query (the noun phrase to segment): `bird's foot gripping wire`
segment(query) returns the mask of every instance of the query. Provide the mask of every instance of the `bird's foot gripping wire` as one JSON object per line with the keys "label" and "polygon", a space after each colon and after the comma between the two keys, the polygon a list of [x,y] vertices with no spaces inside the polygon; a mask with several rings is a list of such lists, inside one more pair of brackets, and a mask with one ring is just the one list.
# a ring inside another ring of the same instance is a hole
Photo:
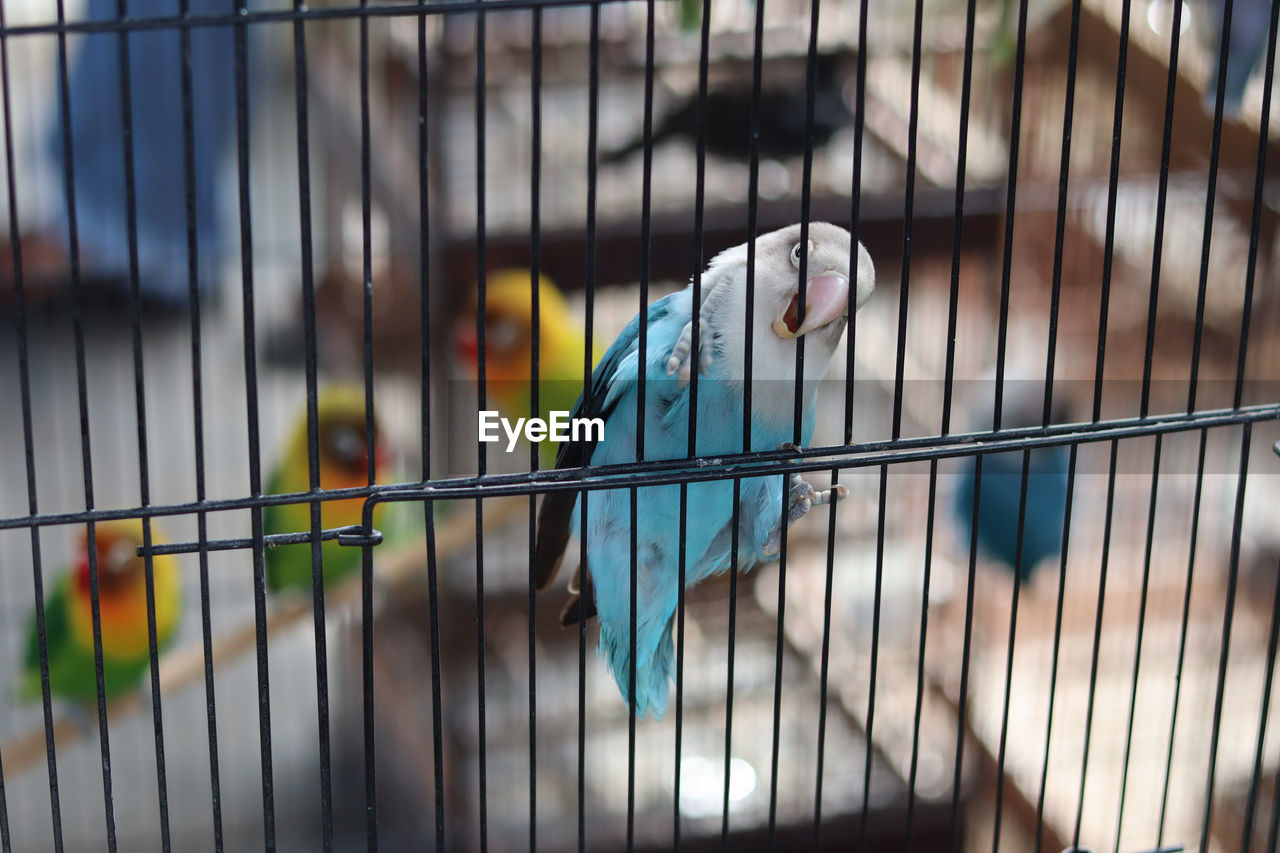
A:
{"label": "bird's foot gripping wire", "polygon": [[[829,504],[842,499],[848,495],[848,488],[839,484],[818,492],[798,474],[791,474],[790,483],[788,509],[786,523],[787,529],[813,508]],[[776,556],[781,550],[782,525],[780,523],[768,536],[763,547],[763,552],[766,557]]]}
{"label": "bird's foot gripping wire", "polygon": [[[667,361],[667,376],[677,375],[680,387],[687,385],[690,380],[692,367],[690,361],[692,346],[692,336],[693,324],[691,320],[682,330]],[[699,319],[699,372],[705,376],[713,360],[713,338],[710,328],[705,320]]]}

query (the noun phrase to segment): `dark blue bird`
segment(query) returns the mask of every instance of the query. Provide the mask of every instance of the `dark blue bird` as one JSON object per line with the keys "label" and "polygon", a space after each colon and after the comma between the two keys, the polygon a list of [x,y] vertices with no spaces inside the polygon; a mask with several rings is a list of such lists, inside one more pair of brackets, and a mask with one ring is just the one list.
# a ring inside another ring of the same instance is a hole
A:
{"label": "dark blue bird", "polygon": [[[979,550],[988,558],[1021,575],[1023,582],[1028,581],[1038,565],[1050,558],[1056,558],[1061,554],[1067,485],[1068,451],[1065,446],[1038,448],[1030,453],[1021,555],[1019,560],[1017,545],[1024,451],[1019,450],[983,456],[977,534]],[[973,528],[975,456],[964,459],[954,506],[964,548],[968,550],[970,532]]]}
{"label": "dark blue bird", "polygon": [[[1269,42],[1271,0],[1235,0],[1232,4],[1223,99],[1223,113],[1230,117],[1240,113],[1243,96],[1249,80],[1265,53]],[[1214,0],[1207,16],[1213,51],[1211,58],[1211,75],[1205,94],[1205,109],[1212,114],[1217,94],[1219,61],[1221,56],[1223,26],[1227,0]]]}

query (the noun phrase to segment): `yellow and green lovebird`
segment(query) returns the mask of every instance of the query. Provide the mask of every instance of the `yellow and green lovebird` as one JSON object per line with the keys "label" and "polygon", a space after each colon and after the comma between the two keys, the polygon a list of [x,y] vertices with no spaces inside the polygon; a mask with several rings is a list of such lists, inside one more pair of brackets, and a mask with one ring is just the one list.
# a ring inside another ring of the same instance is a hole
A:
{"label": "yellow and green lovebird", "polygon": [[[530,272],[526,270],[507,269],[490,274],[486,280],[485,329],[486,392],[507,418],[529,417],[531,408],[531,371],[532,308]],[[549,278],[539,276],[539,338],[538,369],[539,385],[538,416],[547,421],[550,411],[568,412],[573,409],[581,392],[586,342],[582,327],[561,292]],[[474,301],[460,319],[455,344],[456,352],[474,376],[478,373],[478,350],[475,319],[476,305]],[[544,466],[549,467],[554,461],[559,444],[543,441],[540,454]],[[603,350],[595,348],[592,361],[597,361]]]}
{"label": "yellow and green lovebird", "polygon": [[[144,543],[141,520],[99,521],[95,526],[95,544],[98,575],[104,690],[107,700],[137,687],[149,667],[149,637],[144,559],[137,556],[137,548]],[[97,702],[90,586],[90,567],[88,533],[80,533],[74,566],[56,582],[44,605],[51,695],[89,704]],[[162,652],[176,633],[181,607],[181,579],[176,557],[160,554],[152,558],[157,646]],[[19,695],[33,699],[41,694],[39,643],[33,613]],[[166,541],[152,521],[152,545]]]}
{"label": "yellow and green lovebird", "polygon": [[[320,390],[317,401],[317,427],[320,488],[328,490],[368,486],[367,436],[364,388],[340,383]],[[283,455],[268,482],[268,492],[276,495],[310,490],[307,420],[305,410],[297,421]],[[268,547],[265,553],[268,587],[274,591],[286,588],[310,589],[312,584],[311,543]],[[308,503],[267,506],[264,510],[264,532],[268,535],[311,531],[311,511]],[[327,585],[347,576],[361,566],[361,548],[343,546],[333,539],[322,543],[321,552],[324,579]],[[321,524],[326,529],[362,523],[363,497],[323,501],[321,508]],[[386,453],[380,443],[381,431],[375,424],[375,474],[377,481],[386,481]],[[374,512],[375,527],[379,524],[385,505],[379,505]]]}

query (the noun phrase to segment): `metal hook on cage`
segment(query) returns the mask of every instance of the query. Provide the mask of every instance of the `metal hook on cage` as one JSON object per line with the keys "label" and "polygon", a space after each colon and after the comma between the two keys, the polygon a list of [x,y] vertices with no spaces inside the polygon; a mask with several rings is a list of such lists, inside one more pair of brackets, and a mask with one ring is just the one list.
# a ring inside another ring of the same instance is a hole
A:
{"label": "metal hook on cage", "polygon": [[367,530],[361,525],[352,525],[342,528],[336,529],[338,545],[360,547],[367,545],[375,546],[383,542],[383,534],[377,529],[370,526]]}
{"label": "metal hook on cage", "polygon": [[[212,539],[203,541],[155,544],[149,547],[140,546],[136,549],[139,557],[245,549],[254,547],[254,539],[250,537],[227,539]],[[375,528],[358,524],[319,530],[319,541],[337,540],[340,545],[379,545],[383,539],[383,534]],[[313,535],[309,532],[264,535],[261,543],[268,548],[294,544],[305,544],[312,541]]]}
{"label": "metal hook on cage", "polygon": [[[1136,853],[1182,853],[1184,847],[1180,845],[1174,846],[1164,846],[1150,850],[1140,851]],[[1081,848],[1071,847],[1065,849],[1062,853],[1092,853],[1087,848]]]}

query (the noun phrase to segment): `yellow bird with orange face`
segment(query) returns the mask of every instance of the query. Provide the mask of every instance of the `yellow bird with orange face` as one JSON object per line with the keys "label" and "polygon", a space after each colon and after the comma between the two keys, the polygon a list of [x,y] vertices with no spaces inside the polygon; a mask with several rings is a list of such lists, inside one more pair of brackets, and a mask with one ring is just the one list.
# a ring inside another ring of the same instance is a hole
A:
{"label": "yellow bird with orange face", "polygon": [[[508,418],[531,416],[533,319],[531,275],[527,270],[503,269],[486,277],[485,332],[485,368],[486,392]],[[548,277],[538,276],[538,416],[546,421],[551,411],[572,411],[581,391],[586,347],[585,334],[562,293]],[[455,339],[455,352],[474,377],[478,374],[478,345],[476,327],[477,302],[474,298],[460,320]],[[541,455],[544,467],[553,463],[557,444],[543,442]],[[592,364],[598,360],[603,350],[594,348]]]}
{"label": "yellow bird with orange face", "polygon": [[[368,486],[367,428],[363,387],[336,383],[320,390],[317,401],[317,431],[320,488],[328,490]],[[307,492],[310,488],[307,417],[305,411],[297,420],[281,458],[268,482],[269,494]],[[270,547],[265,551],[267,584],[273,592],[284,588],[310,589],[312,584],[311,544],[307,543]],[[307,503],[267,505],[262,516],[266,535],[311,531],[311,509]],[[340,545],[335,539],[322,542],[321,555],[324,579],[327,585],[352,573],[361,563],[361,549]],[[363,497],[323,501],[321,505],[321,526],[326,529],[362,523]],[[379,429],[375,423],[374,448],[375,478],[386,483],[388,459]],[[386,505],[380,503],[373,514],[376,527],[381,521]]]}
{"label": "yellow bird with orange face", "polygon": [[[104,694],[108,700],[138,686],[150,664],[145,562],[136,552],[143,543],[143,525],[139,519],[102,521],[95,524],[94,544],[98,582]],[[73,569],[58,579],[44,605],[50,694],[85,704],[96,703],[97,695],[92,614],[90,549],[87,530],[79,535]],[[176,632],[181,611],[181,576],[175,556],[159,555],[152,558],[156,640],[159,651],[164,651]],[[20,695],[30,700],[41,695],[40,642],[33,614],[29,630]],[[154,546],[166,541],[153,520],[150,540]]]}

